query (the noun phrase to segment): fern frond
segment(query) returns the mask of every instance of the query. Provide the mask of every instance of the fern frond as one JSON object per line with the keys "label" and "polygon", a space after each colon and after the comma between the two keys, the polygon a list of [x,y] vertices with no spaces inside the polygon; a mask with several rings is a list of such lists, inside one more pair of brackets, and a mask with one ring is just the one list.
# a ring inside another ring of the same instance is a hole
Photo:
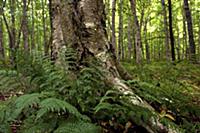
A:
{"label": "fern frond", "polygon": [[45,114],[51,111],[52,112],[67,112],[67,111],[71,114],[72,114],[78,118],[82,118],[83,120],[87,120],[89,119],[85,116],[81,114],[80,113],[75,107],[67,102],[63,101],[59,99],[53,98],[48,98],[44,100],[40,103],[40,106],[41,108],[37,113],[36,119],[39,119],[40,118]]}
{"label": "fern frond", "polygon": [[54,133],[100,133],[100,128],[93,124],[86,122],[78,120],[73,120],[75,121],[70,121],[64,122],[58,127]]}

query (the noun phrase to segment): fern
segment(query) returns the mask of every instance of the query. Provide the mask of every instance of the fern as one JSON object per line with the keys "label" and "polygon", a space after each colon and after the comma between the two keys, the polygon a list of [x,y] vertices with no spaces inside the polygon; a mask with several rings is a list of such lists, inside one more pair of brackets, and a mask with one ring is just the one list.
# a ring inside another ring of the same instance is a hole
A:
{"label": "fern", "polygon": [[52,98],[48,98],[46,99],[42,101],[41,100],[40,107],[41,108],[37,113],[36,119],[39,119],[40,118],[45,114],[51,111],[52,112],[64,112],[68,111],[71,114],[77,117],[78,118],[80,118],[84,120],[89,120],[89,118],[88,118],[85,116],[84,116],[81,114],[79,112],[75,107],[68,103],[64,101],[58,99]]}
{"label": "fern", "polygon": [[84,133],[100,133],[101,129],[100,131],[100,128],[93,124],[83,121],[81,121],[76,119],[74,120],[70,120],[67,122],[62,122],[58,128],[56,129],[54,133],[81,133],[79,132]]}

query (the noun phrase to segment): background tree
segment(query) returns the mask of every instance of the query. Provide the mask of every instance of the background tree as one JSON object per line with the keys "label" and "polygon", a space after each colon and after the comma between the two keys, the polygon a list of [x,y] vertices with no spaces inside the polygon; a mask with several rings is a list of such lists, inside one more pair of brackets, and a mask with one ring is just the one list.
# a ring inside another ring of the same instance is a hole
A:
{"label": "background tree", "polygon": [[195,55],[196,53],[195,50],[196,52],[195,48],[196,50],[195,45],[193,34],[193,26],[191,14],[188,2],[188,0],[184,0],[184,6],[186,19],[187,23],[188,33],[189,39],[190,53],[190,60],[195,60]]}

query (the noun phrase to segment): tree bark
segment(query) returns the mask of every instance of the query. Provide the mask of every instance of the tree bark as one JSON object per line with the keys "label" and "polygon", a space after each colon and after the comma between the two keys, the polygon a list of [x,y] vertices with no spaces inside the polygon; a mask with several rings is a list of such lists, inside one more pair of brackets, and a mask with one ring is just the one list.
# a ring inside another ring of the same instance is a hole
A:
{"label": "tree bark", "polygon": [[128,34],[127,32],[128,40],[128,58],[129,62],[131,62],[132,54],[132,47],[133,47],[131,35],[132,34],[131,30],[132,31],[131,23],[131,19],[132,18],[128,17],[128,30],[127,28]]}
{"label": "tree bark", "polygon": [[178,33],[177,38],[177,57],[180,62],[181,57],[180,48],[181,50],[181,45],[180,34],[179,27],[177,27],[177,33],[178,31],[177,35]]}
{"label": "tree bark", "polygon": [[15,54],[16,50],[15,52],[16,37],[16,33],[15,18],[15,8],[16,2],[15,0],[11,0],[9,1],[10,5],[10,9],[11,21],[11,27],[9,27],[7,21],[6,23],[6,18],[4,15],[4,20],[7,26],[6,26],[8,31],[9,37],[9,44],[10,56],[9,54],[10,58],[10,61],[13,66],[15,63]]}
{"label": "tree bark", "polygon": [[141,35],[140,28],[137,15],[136,8],[136,0],[130,0],[132,13],[134,17],[134,21],[135,35],[135,39],[136,53],[136,63],[139,64],[142,62],[142,53],[141,46],[142,48]]}
{"label": "tree bark", "polygon": [[111,46],[115,49],[113,50],[116,50],[116,38],[115,25],[115,19],[116,5],[116,0],[112,0],[112,35],[111,40],[112,38],[112,45],[114,46]]}
{"label": "tree bark", "polygon": [[0,60],[4,60],[5,57],[4,48],[3,33],[3,23],[2,14],[0,14]]}
{"label": "tree bark", "polygon": [[168,62],[170,58],[169,41],[169,32],[168,27],[167,16],[166,9],[165,0],[161,0],[162,7],[163,13],[164,24],[165,36],[165,47],[166,53],[165,51],[166,54],[166,58]]}
{"label": "tree bark", "polygon": [[144,33],[145,45],[146,53],[146,57],[147,63],[150,63],[150,53],[149,46],[147,38],[147,26],[148,18],[146,18],[144,25]]}
{"label": "tree bark", "polygon": [[35,19],[34,14],[35,16],[34,9],[34,0],[32,0],[31,3],[31,13],[32,21],[31,25],[32,23],[31,28],[31,50],[35,49]]}
{"label": "tree bark", "polygon": [[28,15],[27,17],[28,4],[27,0],[23,0],[23,14],[22,27],[23,39],[23,43],[24,49],[25,51],[29,51],[29,38],[28,23]]}
{"label": "tree bark", "polygon": [[[53,43],[57,49],[52,49],[56,51],[55,53],[65,49],[66,47],[70,47],[77,51],[77,61],[79,69],[81,69],[81,65],[83,65],[84,60],[88,60],[88,58],[92,57],[97,59],[107,74],[105,80],[115,87],[117,90],[125,95],[129,96],[129,99],[132,104],[146,108],[154,112],[154,110],[151,106],[136,95],[133,92],[128,86],[121,81],[121,79],[132,79],[124,69],[120,65],[116,58],[113,48],[112,44],[109,44],[106,33],[105,16],[103,0],[90,0],[68,1],[64,1],[52,0],[53,12],[53,28],[59,28],[53,30]],[[168,131],[172,131],[172,129],[163,126],[158,120],[152,118],[149,122],[149,124],[141,124],[151,133],[155,132]],[[62,27],[60,32],[58,29]],[[59,60],[59,56],[57,56],[57,60]],[[58,35],[61,35],[61,37],[58,38]]]}
{"label": "tree bark", "polygon": [[45,8],[46,0],[42,0],[42,16],[43,30],[43,39],[44,53],[46,55],[48,55],[49,49],[47,40],[46,29],[47,31],[46,27],[46,23],[45,12]]}
{"label": "tree bark", "polygon": [[168,0],[168,4],[169,18],[169,23],[170,37],[171,47],[171,51],[172,61],[175,61],[175,48],[174,39],[173,30],[172,15],[172,7],[171,0]]}
{"label": "tree bark", "polygon": [[193,26],[191,12],[189,7],[188,0],[184,0],[184,5],[185,13],[187,24],[188,32],[189,40],[190,54],[190,59],[191,61],[195,61],[196,59],[195,60],[196,49],[194,39],[193,30]]}
{"label": "tree bark", "polygon": [[184,56],[186,60],[188,56],[187,51],[187,45],[188,47],[187,41],[188,43],[187,39],[188,40],[187,32],[186,28],[187,29],[186,23],[186,19],[185,15],[184,11],[185,13],[184,8],[183,6],[182,10],[183,24],[183,38],[184,42],[183,47],[183,58],[184,60]]}
{"label": "tree bark", "polygon": [[123,40],[123,0],[119,0],[119,32],[118,47],[118,58],[119,62],[122,58],[123,61],[125,57],[124,53],[125,55],[124,51]]}

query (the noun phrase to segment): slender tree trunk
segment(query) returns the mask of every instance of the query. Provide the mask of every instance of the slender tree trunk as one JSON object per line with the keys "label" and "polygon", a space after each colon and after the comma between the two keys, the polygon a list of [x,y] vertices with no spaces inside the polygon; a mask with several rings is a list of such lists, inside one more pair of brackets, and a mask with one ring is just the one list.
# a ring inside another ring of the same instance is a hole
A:
{"label": "slender tree trunk", "polygon": [[186,28],[187,30],[186,22],[185,13],[183,12],[185,12],[183,8],[182,10],[183,24],[183,38],[184,42],[183,47],[183,59],[185,57],[186,60],[188,57],[187,51],[188,43],[187,45],[188,40],[187,42],[188,39],[187,32]]}
{"label": "slender tree trunk", "polygon": [[4,60],[5,57],[4,48],[3,33],[3,25],[2,14],[0,14],[0,60]]}
{"label": "slender tree trunk", "polygon": [[191,12],[189,8],[188,0],[184,0],[184,5],[185,13],[187,24],[188,32],[189,40],[190,54],[190,59],[191,61],[195,61],[195,57],[196,51],[194,39],[193,30],[193,26]]}
{"label": "slender tree trunk", "polygon": [[123,38],[123,0],[119,0],[119,33],[118,48],[118,60],[122,59],[123,61],[125,57],[124,53]]}
{"label": "slender tree trunk", "polygon": [[44,51],[45,55],[48,55],[48,50],[49,50],[47,41],[46,28],[46,23],[45,12],[45,8],[46,0],[42,0],[42,16],[43,30],[43,41]]}
{"label": "slender tree trunk", "polygon": [[34,0],[31,0],[31,15],[32,19],[31,32],[31,50],[35,49],[35,18],[34,7],[35,9],[34,4]]}
{"label": "slender tree trunk", "polygon": [[199,27],[198,32],[198,45],[199,53],[198,51],[199,57],[199,61],[200,59],[200,19],[199,22],[198,29]]}
{"label": "slender tree trunk", "polygon": [[128,40],[128,60],[131,61],[132,55],[132,45],[133,47],[131,35],[132,34],[131,30],[132,32],[131,28],[132,30],[131,23],[131,19],[132,18],[128,17],[128,30],[127,28],[128,34],[127,32]]}
{"label": "slender tree trunk", "polygon": [[180,36],[179,27],[177,27],[177,33],[178,31],[177,35],[178,33],[177,40],[177,52],[178,60],[182,59],[181,58],[181,54],[180,51],[181,47],[180,44],[181,46],[180,42],[181,44]]}
{"label": "slender tree trunk", "polygon": [[22,26],[23,40],[24,49],[25,51],[29,51],[29,38],[28,23],[28,15],[27,17],[28,4],[27,0],[23,0],[23,17],[22,24],[23,22]]}
{"label": "slender tree trunk", "polygon": [[150,55],[149,46],[147,38],[147,27],[148,17],[145,21],[144,26],[144,33],[145,45],[146,53],[146,57],[147,63],[150,63]]}
{"label": "slender tree trunk", "polygon": [[175,61],[175,48],[174,39],[173,30],[172,15],[172,7],[171,0],[168,0],[168,4],[169,16],[169,23],[170,37],[171,47],[171,51],[172,61]]}
{"label": "slender tree trunk", "polygon": [[137,15],[136,8],[136,0],[130,0],[131,5],[131,9],[134,17],[134,21],[135,35],[135,39],[136,53],[136,63],[139,64],[142,62],[142,53],[141,46],[142,48],[141,35],[140,28]]}
{"label": "slender tree trunk", "polygon": [[116,38],[115,25],[115,19],[116,5],[116,0],[112,0],[112,38],[111,36],[112,40],[112,44],[114,49],[116,50]]}
{"label": "slender tree trunk", "polygon": [[165,37],[165,47],[166,53],[165,51],[166,55],[166,59],[169,60],[170,58],[169,42],[169,32],[168,27],[167,16],[166,9],[165,0],[161,0],[162,7],[163,13],[164,23]]}

